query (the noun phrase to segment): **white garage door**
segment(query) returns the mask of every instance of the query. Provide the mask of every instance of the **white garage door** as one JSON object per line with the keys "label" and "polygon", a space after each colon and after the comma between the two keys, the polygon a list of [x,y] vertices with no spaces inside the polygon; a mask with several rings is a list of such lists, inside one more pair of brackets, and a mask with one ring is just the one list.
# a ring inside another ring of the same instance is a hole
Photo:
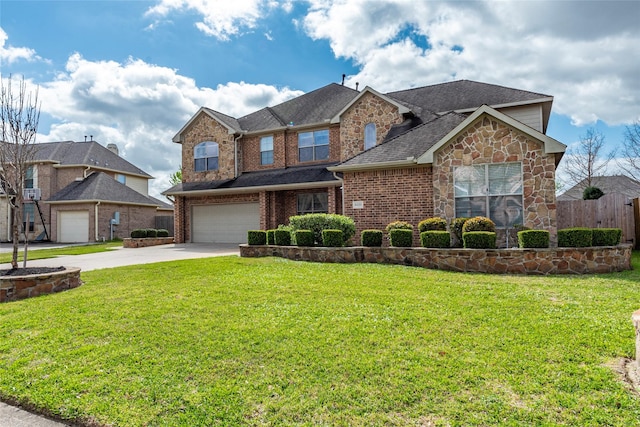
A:
{"label": "white garage door", "polygon": [[58,211],[58,242],[70,243],[81,242],[89,242],[89,211]]}
{"label": "white garage door", "polygon": [[247,243],[247,230],[256,230],[260,228],[259,203],[246,203],[240,204],[202,205],[192,207],[192,236],[191,241],[195,243]]}

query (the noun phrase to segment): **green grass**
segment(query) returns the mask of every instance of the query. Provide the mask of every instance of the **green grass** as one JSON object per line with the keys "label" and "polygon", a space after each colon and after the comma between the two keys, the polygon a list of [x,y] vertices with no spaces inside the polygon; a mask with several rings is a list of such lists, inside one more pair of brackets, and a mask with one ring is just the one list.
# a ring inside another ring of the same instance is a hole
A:
{"label": "green grass", "polygon": [[[122,241],[110,241],[103,243],[97,243],[85,245],[77,245],[58,248],[46,249],[38,249],[38,244],[33,244],[29,245],[27,259],[32,260],[52,258],[65,255],[79,255],[103,252],[111,250],[116,247],[122,246]],[[12,258],[12,253],[0,253],[0,263],[10,263]],[[24,249],[22,242],[20,245],[18,257],[19,261],[23,261]]]}
{"label": "green grass", "polygon": [[386,265],[313,264],[269,258],[255,259],[224,257],[84,272],[85,285],[72,291],[0,305],[0,396],[65,419],[117,426],[308,425],[379,425],[640,426],[640,400],[608,365],[622,357],[633,358],[635,338],[630,316],[640,305],[640,253],[634,253],[634,271],[604,275],[539,277],[462,274]]}

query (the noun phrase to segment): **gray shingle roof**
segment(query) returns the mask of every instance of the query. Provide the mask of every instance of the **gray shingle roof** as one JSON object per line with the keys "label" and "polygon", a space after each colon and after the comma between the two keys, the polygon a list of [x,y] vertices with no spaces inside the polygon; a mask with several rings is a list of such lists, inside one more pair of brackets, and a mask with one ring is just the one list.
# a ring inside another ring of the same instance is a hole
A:
{"label": "gray shingle roof", "polygon": [[99,201],[118,202],[143,205],[149,205],[158,206],[156,202],[121,183],[117,181],[105,173],[101,172],[92,173],[82,181],[74,181],[49,198],[46,202],[95,201]]}
{"label": "gray shingle roof", "polygon": [[[622,194],[630,198],[636,198],[640,197],[640,182],[626,176],[620,175],[615,176],[601,176],[592,178],[592,185],[601,189],[604,194],[615,193]],[[583,197],[583,192],[587,185],[587,181],[585,179],[557,197],[557,201],[581,200]]]}
{"label": "gray shingle roof", "polygon": [[53,142],[36,144],[37,150],[35,156],[35,161],[50,161],[58,163],[62,165],[82,165],[108,169],[151,178],[151,176],[139,168],[95,141],[88,142],[84,142],[62,141],[64,142]]}
{"label": "gray shingle roof", "polygon": [[207,112],[213,116],[228,127],[233,129],[237,131],[241,131],[241,126],[237,119],[217,111],[206,107],[203,108],[208,111]]}

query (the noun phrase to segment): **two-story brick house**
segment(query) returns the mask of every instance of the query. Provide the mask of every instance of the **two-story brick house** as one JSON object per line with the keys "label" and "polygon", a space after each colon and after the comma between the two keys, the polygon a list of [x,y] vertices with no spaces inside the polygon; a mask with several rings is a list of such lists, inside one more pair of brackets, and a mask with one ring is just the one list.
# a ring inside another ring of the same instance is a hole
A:
{"label": "two-story brick house", "polygon": [[343,213],[355,219],[358,231],[369,228],[382,229],[392,220],[405,220],[415,224],[426,217],[439,216],[449,219],[462,216],[486,215],[492,218],[501,231],[518,224],[550,231],[555,237],[555,169],[566,147],[545,134],[553,98],[547,95],[470,81],[457,81],[384,94],[367,87],[360,92],[334,83],[273,107],[268,107],[237,119],[204,107],[199,110],[174,137],[174,142],[182,144],[183,182],[164,193],[175,197],[175,233],[177,242],[246,242],[246,230],[274,228],[288,222],[288,216],[313,212]]}
{"label": "two-story brick house", "polygon": [[[105,147],[95,141],[76,142],[65,141],[35,144],[34,157],[28,168],[25,183],[27,195],[24,206],[23,228],[28,226],[31,240],[49,240],[57,242],[88,242],[116,237],[128,237],[133,228],[153,228],[156,215],[173,215],[173,206],[148,196],[148,182],[152,177],[120,156],[115,143]],[[6,194],[0,197],[0,240],[7,241],[11,239],[11,216]]]}

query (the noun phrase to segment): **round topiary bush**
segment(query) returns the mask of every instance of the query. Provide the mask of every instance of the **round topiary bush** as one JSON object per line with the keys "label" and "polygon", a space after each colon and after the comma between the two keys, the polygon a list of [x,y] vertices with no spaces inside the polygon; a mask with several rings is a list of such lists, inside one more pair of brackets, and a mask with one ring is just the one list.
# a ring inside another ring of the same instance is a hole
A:
{"label": "round topiary bush", "polygon": [[486,217],[478,216],[469,219],[465,222],[462,228],[463,233],[472,232],[482,231],[487,232],[495,232],[495,223],[490,219]]}
{"label": "round topiary bush", "polygon": [[131,238],[145,238],[147,233],[146,234],[146,229],[133,229],[130,234]]}
{"label": "round topiary bush", "polygon": [[433,217],[429,218],[423,220],[419,222],[418,227],[419,232],[422,233],[426,231],[447,231],[447,223],[445,219],[438,217]]}
{"label": "round topiary bush", "polygon": [[155,229],[150,228],[146,229],[146,237],[149,238],[153,238],[157,237],[157,230]]}
{"label": "round topiary bush", "polygon": [[405,221],[393,221],[386,226],[385,230],[388,235],[393,230],[399,229],[406,230],[413,230],[413,225]]}
{"label": "round topiary bush", "polygon": [[381,247],[383,239],[383,232],[380,230],[363,230],[361,234],[361,245],[368,247]]}
{"label": "round topiary bush", "polygon": [[169,237],[169,231],[166,229],[158,229],[157,232],[157,237]]}

